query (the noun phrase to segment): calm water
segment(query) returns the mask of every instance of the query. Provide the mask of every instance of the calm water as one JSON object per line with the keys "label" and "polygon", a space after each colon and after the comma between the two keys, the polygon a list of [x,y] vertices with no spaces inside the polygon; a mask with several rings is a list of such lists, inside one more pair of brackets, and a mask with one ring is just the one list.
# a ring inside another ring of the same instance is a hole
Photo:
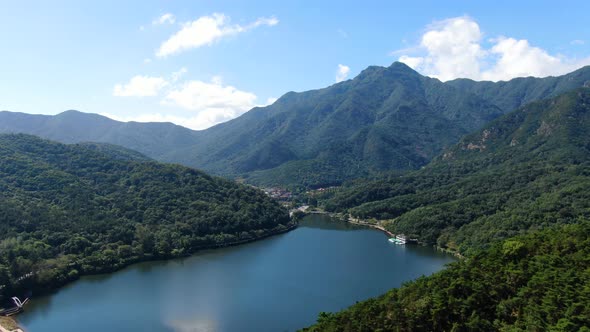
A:
{"label": "calm water", "polygon": [[317,215],[307,217],[298,229],[282,235],[246,245],[204,252],[188,258],[164,262],[154,262],[138,264],[110,275],[84,278],[63,288],[54,295],[35,299],[18,318],[28,332],[65,331],[103,332],[111,331],[291,331],[312,324],[320,311],[337,311],[362,300],[381,294],[405,281],[435,272],[454,259],[430,248],[389,244],[384,234],[379,231],[355,227]]}

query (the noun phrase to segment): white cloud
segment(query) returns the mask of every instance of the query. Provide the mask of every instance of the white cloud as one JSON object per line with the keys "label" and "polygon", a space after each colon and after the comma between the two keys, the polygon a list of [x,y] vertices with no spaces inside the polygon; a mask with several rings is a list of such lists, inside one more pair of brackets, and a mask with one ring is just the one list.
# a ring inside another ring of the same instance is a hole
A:
{"label": "white cloud", "polygon": [[279,23],[278,19],[273,17],[267,18],[260,18],[254,22],[245,26],[235,25],[229,25],[230,18],[222,14],[216,13],[210,16],[203,16],[194,21],[183,24],[182,28],[163,43],[157,51],[155,56],[163,57],[181,52],[185,50],[201,47],[206,45],[210,45],[214,42],[226,36],[235,35],[255,28],[262,25],[273,26]]}
{"label": "white cloud", "polygon": [[148,64],[152,62],[153,61],[149,58],[145,58],[143,61],[144,64]]}
{"label": "white cloud", "polygon": [[222,85],[223,83],[223,78],[221,76],[217,75],[211,78],[211,82],[217,85]]}
{"label": "white cloud", "polygon": [[[237,117],[256,106],[266,106],[256,104],[257,96],[252,93],[239,90],[235,87],[222,85],[220,77],[216,75],[211,82],[205,82],[193,80],[184,82],[181,86],[170,89],[160,104],[165,107],[170,108],[166,113],[160,112],[148,113],[130,116],[120,116],[108,113],[101,113],[105,116],[119,121],[154,122],[169,122],[196,130],[201,130]],[[269,98],[268,103],[275,101]]]}
{"label": "white cloud", "polygon": [[248,109],[255,105],[256,95],[248,92],[241,91],[232,86],[224,86],[217,81],[214,81],[209,83],[197,80],[193,80],[184,83],[180,88],[174,89],[166,95],[165,102],[179,106],[186,109],[195,110],[211,108],[221,108]]}
{"label": "white cloud", "polygon": [[205,129],[219,123],[227,121],[237,117],[257,106],[266,106],[274,102],[277,98],[268,98],[265,105],[257,103],[257,96],[250,92],[240,90],[233,86],[224,84],[221,76],[213,76],[210,82],[182,79],[188,70],[184,67],[170,75],[168,80],[161,77],[153,77],[137,75],[126,84],[118,84],[114,86],[113,95],[118,96],[161,96],[159,105],[161,110],[147,113],[124,116],[106,113],[104,115],[116,120],[123,121],[152,122],[170,122],[196,130]]}
{"label": "white cloud", "polygon": [[336,73],[336,77],[335,79],[337,83],[340,82],[344,81],[346,79],[350,72],[350,67],[346,66],[347,65],[338,64],[338,68]]}
{"label": "white cloud", "polygon": [[256,106],[257,96],[253,93],[242,91],[230,85],[223,85],[219,77],[214,77],[212,82],[205,82],[196,80],[186,81],[180,86],[169,91],[161,103],[164,106],[174,106],[185,110],[186,116],[180,117],[168,116],[158,117],[164,119],[194,129],[204,129],[219,123],[227,121],[236,117]]}
{"label": "white cloud", "polygon": [[174,82],[176,82],[185,75],[188,71],[189,70],[185,67],[182,67],[181,69],[177,71],[172,73],[171,77],[171,81]]}
{"label": "white cloud", "polygon": [[417,68],[421,67],[424,61],[424,58],[420,57],[412,57],[404,55],[399,58],[399,61],[404,63],[408,65],[409,67],[413,68]]}
{"label": "white cloud", "polygon": [[277,101],[279,99],[275,97],[269,97],[268,99],[267,97],[266,104],[261,106],[266,106],[271,105]]}
{"label": "white cloud", "polygon": [[173,14],[169,13],[165,13],[158,18],[152,21],[152,25],[175,24],[175,17]]}
{"label": "white cloud", "polygon": [[578,40],[574,40],[569,43],[572,45],[584,45],[585,43],[585,41],[584,40],[576,39]]}
{"label": "white cloud", "polygon": [[495,44],[491,49],[489,53],[500,56],[492,68],[481,73],[481,78],[485,80],[507,80],[515,77],[559,75],[577,69],[565,63],[559,58],[551,56],[545,51],[539,48],[531,46],[527,40],[518,40],[511,38],[501,37],[495,40]]}
{"label": "white cloud", "polygon": [[156,96],[160,90],[169,84],[166,80],[160,77],[153,77],[137,75],[132,78],[128,83],[124,84],[116,84],[113,90],[113,95],[116,96],[128,97],[131,96],[135,97]]}
{"label": "white cloud", "polygon": [[436,77],[444,81],[459,78],[469,78],[477,80],[508,80],[515,77],[524,76],[535,76],[540,77],[564,74],[585,65],[590,64],[590,58],[580,59],[570,59],[559,55],[555,56],[540,48],[532,46],[527,40],[519,40],[502,36],[489,40],[491,47],[485,48],[482,41],[483,35],[477,22],[468,17],[457,17],[434,23],[427,27],[426,31],[422,36],[418,51],[424,54],[419,56],[403,55],[399,57],[400,61],[428,76]]}

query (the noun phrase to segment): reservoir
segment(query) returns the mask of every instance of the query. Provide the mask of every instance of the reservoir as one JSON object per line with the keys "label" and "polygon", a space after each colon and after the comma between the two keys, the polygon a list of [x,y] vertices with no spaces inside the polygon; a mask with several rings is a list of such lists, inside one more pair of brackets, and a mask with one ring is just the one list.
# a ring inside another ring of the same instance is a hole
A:
{"label": "reservoir", "polygon": [[119,331],[170,331],[185,332],[218,331],[293,331],[314,323],[319,313],[338,311],[355,303],[384,293],[391,288],[400,286],[403,282],[434,273],[456,259],[431,248],[412,245],[398,245],[388,242],[385,234],[379,231],[360,227],[337,221],[325,215],[310,215],[293,231],[263,240],[239,246],[201,252],[190,257],[168,261],[140,263],[111,274],[83,278],[62,288],[50,296],[34,298],[17,320],[27,332],[80,331],[88,332]]}

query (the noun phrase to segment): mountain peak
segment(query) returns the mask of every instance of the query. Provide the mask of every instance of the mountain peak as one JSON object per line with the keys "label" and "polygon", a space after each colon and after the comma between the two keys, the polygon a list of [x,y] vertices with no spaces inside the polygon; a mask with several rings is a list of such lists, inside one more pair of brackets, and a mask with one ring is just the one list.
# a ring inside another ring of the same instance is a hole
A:
{"label": "mountain peak", "polygon": [[389,68],[392,69],[402,70],[413,73],[417,73],[416,71],[403,62],[396,61],[392,63]]}
{"label": "mountain peak", "polygon": [[417,72],[410,67],[405,64],[401,62],[396,61],[388,67],[378,66],[370,66],[363,70],[355,79],[363,80],[368,79],[374,79],[377,75],[381,75],[410,76],[423,76]]}
{"label": "mountain peak", "polygon": [[86,113],[76,110],[67,110],[65,111],[60,113],[55,116],[60,117],[88,117],[103,118],[107,118],[103,116],[98,114],[92,113]]}
{"label": "mountain peak", "polygon": [[83,112],[76,110],[71,109],[60,113],[58,114],[83,114]]}
{"label": "mountain peak", "polygon": [[374,74],[382,71],[386,69],[385,67],[373,65],[371,66],[369,66],[363,70],[359,73],[356,78],[361,78],[368,77]]}

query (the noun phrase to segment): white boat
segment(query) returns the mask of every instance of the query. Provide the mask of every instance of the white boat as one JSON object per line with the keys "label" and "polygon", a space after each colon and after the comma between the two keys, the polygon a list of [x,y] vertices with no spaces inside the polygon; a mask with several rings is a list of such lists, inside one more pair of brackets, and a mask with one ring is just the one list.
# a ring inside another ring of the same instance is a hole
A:
{"label": "white boat", "polygon": [[407,241],[406,237],[402,234],[398,235],[395,235],[397,236],[388,239],[389,242],[397,244],[406,244],[407,242]]}
{"label": "white boat", "polygon": [[395,239],[397,240],[398,244],[406,244],[407,242],[407,237],[406,239],[405,235],[401,234],[400,235],[396,235]]}

